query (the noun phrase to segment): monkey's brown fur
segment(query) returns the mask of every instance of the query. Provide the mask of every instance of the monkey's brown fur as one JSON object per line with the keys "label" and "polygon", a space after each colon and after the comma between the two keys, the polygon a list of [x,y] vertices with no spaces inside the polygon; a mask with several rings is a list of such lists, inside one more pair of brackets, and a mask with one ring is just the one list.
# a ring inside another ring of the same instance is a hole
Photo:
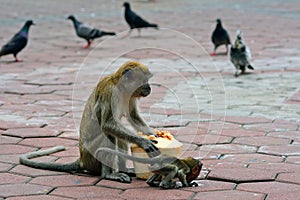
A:
{"label": "monkey's brown fur", "polygon": [[166,155],[162,155],[157,157],[151,158],[142,158],[134,157],[119,151],[106,148],[99,148],[96,152],[96,156],[102,157],[103,153],[115,154],[125,158],[131,160],[138,162],[151,164],[149,166],[149,170],[155,173],[146,181],[148,185],[153,186],[160,187],[164,189],[172,189],[176,187],[176,183],[174,179],[178,178],[181,183],[183,187],[193,186],[195,184],[191,183],[195,179],[199,176],[202,166],[201,160],[189,157],[182,159],[178,159],[178,158]]}
{"label": "monkey's brown fur", "polygon": [[113,169],[126,170],[125,161],[111,154],[96,159],[94,155],[98,148],[104,147],[126,151],[128,148],[128,143],[135,143],[146,151],[150,157],[159,155],[160,153],[156,146],[150,141],[139,136],[124,126],[121,121],[121,117],[126,117],[128,121],[136,131],[142,132],[148,135],[155,135],[154,131],[150,128],[140,115],[137,104],[138,98],[148,96],[151,91],[148,81],[152,76],[148,68],[140,63],[135,61],[128,61],[113,74],[107,76],[100,80],[87,101],[83,113],[80,126],[80,131],[79,146],[80,156],[78,160],[73,163],[68,164],[48,163],[37,162],[29,159],[63,150],[63,148],[59,147],[46,151],[33,152],[20,156],[20,162],[25,165],[37,168],[59,171],[67,171],[67,172],[84,170],[100,175],[104,178],[124,182],[131,182],[130,178],[127,174],[115,172]]}

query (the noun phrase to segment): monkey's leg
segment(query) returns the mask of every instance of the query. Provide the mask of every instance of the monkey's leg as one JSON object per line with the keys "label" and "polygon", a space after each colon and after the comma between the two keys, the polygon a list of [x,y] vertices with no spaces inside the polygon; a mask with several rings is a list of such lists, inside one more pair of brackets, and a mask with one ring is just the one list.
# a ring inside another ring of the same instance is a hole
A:
{"label": "monkey's leg", "polygon": [[186,174],[182,171],[184,170],[178,170],[177,177],[178,175],[178,178],[182,184],[183,187],[188,187],[189,185],[186,179]]}
{"label": "monkey's leg", "polygon": [[176,182],[174,181],[172,181],[175,177],[176,176],[178,171],[178,167],[175,165],[174,165],[171,164],[167,166],[161,169],[160,170],[160,171],[163,170],[163,173],[166,174],[167,174],[165,178],[162,181],[159,186],[164,189],[171,189],[175,188],[176,184]]}
{"label": "monkey's leg", "polygon": [[[136,177],[136,175],[134,169],[135,168],[127,168],[126,163],[126,159],[124,157],[120,156],[118,156],[118,166],[119,172],[124,173],[131,177]],[[127,143],[121,140],[117,140],[118,146],[118,151],[122,151],[123,153],[127,153],[128,155],[128,147]]]}
{"label": "monkey's leg", "polygon": [[102,171],[101,169],[102,175],[101,173],[102,178],[110,180],[118,181],[124,183],[131,183],[131,179],[127,174],[123,173],[119,173],[115,172],[108,166],[102,164]]}
{"label": "monkey's leg", "polygon": [[161,181],[161,175],[159,174],[153,174],[152,176],[148,178],[146,182],[149,186],[154,187],[158,187]]}

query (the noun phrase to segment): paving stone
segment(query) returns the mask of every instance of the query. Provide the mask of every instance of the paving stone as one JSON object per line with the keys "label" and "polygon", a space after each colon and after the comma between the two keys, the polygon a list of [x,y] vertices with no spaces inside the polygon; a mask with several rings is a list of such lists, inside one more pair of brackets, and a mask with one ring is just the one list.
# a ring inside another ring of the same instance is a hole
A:
{"label": "paving stone", "polygon": [[294,125],[284,124],[276,123],[278,124],[272,123],[265,123],[267,124],[263,124],[245,125],[244,128],[246,129],[259,131],[272,132],[278,132],[293,131],[297,130],[297,127],[299,126]]}
{"label": "paving stone", "polygon": [[101,187],[95,186],[84,186],[80,187],[60,187],[51,192],[50,195],[55,195],[65,197],[70,197],[78,199],[87,198],[93,199],[91,198],[98,199],[118,199],[119,195],[121,192],[121,190],[108,188]]}
{"label": "paving stone", "polygon": [[300,193],[299,189],[298,191],[288,192],[280,192],[272,193],[268,194],[266,200],[284,200],[299,199]]}
{"label": "paving stone", "polygon": [[66,174],[63,172],[59,172],[47,170],[38,169],[30,167],[29,167],[22,165],[18,165],[11,170],[9,171],[18,174],[20,174],[26,176],[34,177],[41,176],[55,175]]}
{"label": "paving stone", "polygon": [[288,163],[291,163],[300,164],[300,156],[289,156],[286,158],[286,162]]}
{"label": "paving stone", "polygon": [[128,184],[126,184],[118,182],[107,180],[101,180],[98,184],[97,182],[97,186],[101,186],[111,188],[122,189],[122,190],[138,188],[149,188],[149,185],[144,181],[146,180],[136,179],[138,178],[133,178],[132,183]]}
{"label": "paving stone", "polygon": [[67,200],[71,198],[57,197],[59,196],[47,195],[27,195],[29,196],[25,196],[11,197],[7,198],[7,200]]}
{"label": "paving stone", "polygon": [[240,190],[254,192],[269,194],[275,193],[278,194],[294,192],[299,191],[300,187],[299,185],[286,183],[279,182],[275,182],[265,182],[247,183],[243,183],[238,185],[237,190]]}
{"label": "paving stone", "polygon": [[28,181],[29,179],[29,177],[25,177],[25,176],[18,175],[7,173],[0,173],[1,184],[13,184],[24,183]]}
{"label": "paving stone", "polygon": [[247,200],[261,200],[264,198],[265,194],[249,192],[233,190],[227,190],[225,191],[221,191],[203,192],[199,193],[193,198],[196,200],[213,200],[217,199],[228,200],[242,200],[240,199]]}
{"label": "paving stone", "polygon": [[266,170],[271,171],[273,171],[277,173],[290,172],[295,172],[299,171],[299,165],[290,163],[254,163],[249,165],[249,168],[254,168]]}
{"label": "paving stone", "polygon": [[220,161],[225,161],[246,163],[246,164],[255,163],[268,163],[273,162],[271,163],[277,162],[281,162],[283,161],[283,157],[279,156],[275,156],[262,154],[258,154],[254,153],[256,154],[227,154],[221,157]]}
{"label": "paving stone", "polygon": [[300,169],[298,172],[284,173],[279,174],[277,178],[276,179],[277,181],[291,183],[300,184],[300,177],[299,179],[300,171],[299,173]]}
{"label": "paving stone", "polygon": [[12,137],[0,135],[0,144],[16,144],[22,140],[19,138]]}
{"label": "paving stone", "polygon": [[281,145],[290,144],[290,140],[289,139],[279,138],[271,137],[261,136],[258,136],[254,137],[239,137],[234,139],[233,143],[249,145],[255,146],[272,145]]}
{"label": "paving stone", "polygon": [[195,182],[199,185],[196,187],[190,187],[182,188],[182,190],[197,192],[217,191],[226,190],[231,190],[237,185],[233,183],[219,181],[207,180],[196,180]]}
{"label": "paving stone", "polygon": [[55,187],[75,186],[89,185],[93,185],[95,183],[100,179],[96,177],[87,177],[75,175],[57,175],[53,176],[49,175],[51,176],[39,177],[34,178],[29,182],[33,184],[34,184],[50,186]]}
{"label": "paving stone", "polygon": [[237,170],[240,168],[244,168],[248,165],[241,163],[235,162],[231,162],[219,160],[218,159],[216,160],[202,160],[202,161],[204,165],[203,167],[209,170],[215,170],[217,171],[219,169],[229,169],[233,168]]}
{"label": "paving stone", "polygon": [[252,153],[256,152],[256,147],[249,146],[245,145],[233,144],[219,144],[215,145],[205,145],[200,147],[200,151],[204,151],[208,152],[208,151],[220,153],[224,154],[237,153]]}
{"label": "paving stone", "polygon": [[252,169],[246,168],[221,168],[223,169],[219,168],[217,170],[213,170],[208,174],[208,178],[210,179],[217,180],[224,180],[236,182],[238,183],[245,182],[263,181],[270,180],[275,180],[276,173],[275,172],[261,169],[250,168]]}
{"label": "paving stone", "polygon": [[12,168],[13,166],[14,165],[4,163],[0,163],[0,172],[5,172]]}
{"label": "paving stone", "polygon": [[246,125],[244,124],[249,124],[266,123],[271,123],[272,121],[272,119],[255,117],[236,116],[226,116],[224,121],[229,122],[241,124]]}
{"label": "paving stone", "polygon": [[251,130],[237,129],[231,130],[233,129],[228,129],[230,130],[223,130],[220,132],[216,134],[218,134],[228,136],[237,137],[241,137],[245,136],[246,137],[263,136],[266,134],[262,131]]}
{"label": "paving stone", "polygon": [[261,146],[258,150],[259,153],[263,153],[272,155],[287,156],[296,156],[300,155],[300,145],[282,145],[278,146]]}
{"label": "paving stone", "polygon": [[286,131],[284,132],[271,132],[267,134],[268,136],[275,137],[285,138],[294,139],[294,140],[296,139],[300,139],[300,131]]}
{"label": "paving stone", "polygon": [[52,188],[51,187],[35,185],[31,184],[26,184],[23,183],[19,184],[14,184],[0,185],[0,197],[20,196],[23,195],[32,195],[45,194],[49,192]]}
{"label": "paving stone", "polygon": [[200,135],[196,134],[198,135],[180,135],[176,136],[176,139],[182,142],[189,143],[198,144],[196,145],[207,144],[219,144],[230,143],[232,139],[232,137],[218,135],[208,134],[204,135]]}
{"label": "paving stone", "polygon": [[[166,197],[169,199],[175,199],[173,200],[180,199],[188,199],[192,197],[193,193],[193,192],[186,191],[173,189],[174,190],[165,190],[158,188],[141,188],[139,189],[128,189],[123,193],[122,193],[121,197],[125,199],[136,199],[141,198],[147,200],[151,200],[156,197]],[[142,197],[141,195],[142,193]]]}
{"label": "paving stone", "polygon": [[67,146],[73,146],[77,144],[79,142],[75,140],[61,139],[63,138],[48,137],[50,138],[31,138],[25,139],[21,142],[19,144],[27,146],[42,147],[51,147],[60,145]]}
{"label": "paving stone", "polygon": [[3,144],[5,145],[1,145],[0,154],[21,154],[26,153],[32,151],[36,150],[35,149],[35,148],[19,145],[9,144]]}
{"label": "paving stone", "polygon": [[46,128],[25,128],[9,129],[2,134],[4,135],[17,137],[24,138],[41,137],[45,137],[56,136],[60,134],[60,132],[54,129],[50,129],[45,127]]}
{"label": "paving stone", "polygon": [[6,154],[4,155],[0,154],[0,162],[14,164],[18,164],[19,162],[19,154]]}

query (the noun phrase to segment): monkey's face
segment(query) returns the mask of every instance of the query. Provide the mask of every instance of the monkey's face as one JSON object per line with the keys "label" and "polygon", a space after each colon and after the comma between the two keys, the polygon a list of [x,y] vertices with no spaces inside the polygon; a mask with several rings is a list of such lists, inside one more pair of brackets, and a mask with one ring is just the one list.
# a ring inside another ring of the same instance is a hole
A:
{"label": "monkey's face", "polygon": [[152,74],[146,73],[138,68],[128,68],[130,69],[125,69],[123,73],[122,81],[120,82],[123,86],[123,91],[124,89],[126,93],[129,94],[133,97],[137,97],[137,98],[141,97],[145,97],[149,95],[151,92],[151,88],[149,83],[148,82],[150,77],[152,77]]}
{"label": "monkey's face", "polygon": [[200,161],[200,160],[192,158],[193,157],[189,157],[185,159],[185,161],[190,168],[190,172],[186,174],[186,179],[188,183],[190,183],[198,177],[202,168],[202,164],[203,165]]}

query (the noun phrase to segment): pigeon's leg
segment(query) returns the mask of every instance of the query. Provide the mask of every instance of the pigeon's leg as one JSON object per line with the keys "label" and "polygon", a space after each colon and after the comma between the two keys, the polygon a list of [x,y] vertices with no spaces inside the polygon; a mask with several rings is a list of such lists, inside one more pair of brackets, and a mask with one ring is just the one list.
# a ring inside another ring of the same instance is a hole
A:
{"label": "pigeon's leg", "polygon": [[215,45],[213,52],[209,55],[213,56],[216,56],[216,51],[217,47]]}
{"label": "pigeon's leg", "polygon": [[234,76],[237,77],[238,77],[239,74],[237,73],[240,71],[236,70]]}
{"label": "pigeon's leg", "polygon": [[86,46],[82,47],[85,49],[87,49],[91,46],[92,42],[93,41],[89,40]]}
{"label": "pigeon's leg", "polygon": [[245,66],[241,66],[240,68],[241,70],[241,74],[244,74],[245,72]]}
{"label": "pigeon's leg", "polygon": [[132,30],[133,29],[129,29],[129,30],[125,36],[122,38],[125,38],[129,36],[131,34]]}
{"label": "pigeon's leg", "polygon": [[22,62],[22,60],[17,58],[17,55],[14,55],[15,61],[16,62]]}
{"label": "pigeon's leg", "polygon": [[136,29],[138,30],[138,37],[141,37],[141,30],[140,29]]}
{"label": "pigeon's leg", "polygon": [[228,45],[226,43],[226,55],[228,55]]}

